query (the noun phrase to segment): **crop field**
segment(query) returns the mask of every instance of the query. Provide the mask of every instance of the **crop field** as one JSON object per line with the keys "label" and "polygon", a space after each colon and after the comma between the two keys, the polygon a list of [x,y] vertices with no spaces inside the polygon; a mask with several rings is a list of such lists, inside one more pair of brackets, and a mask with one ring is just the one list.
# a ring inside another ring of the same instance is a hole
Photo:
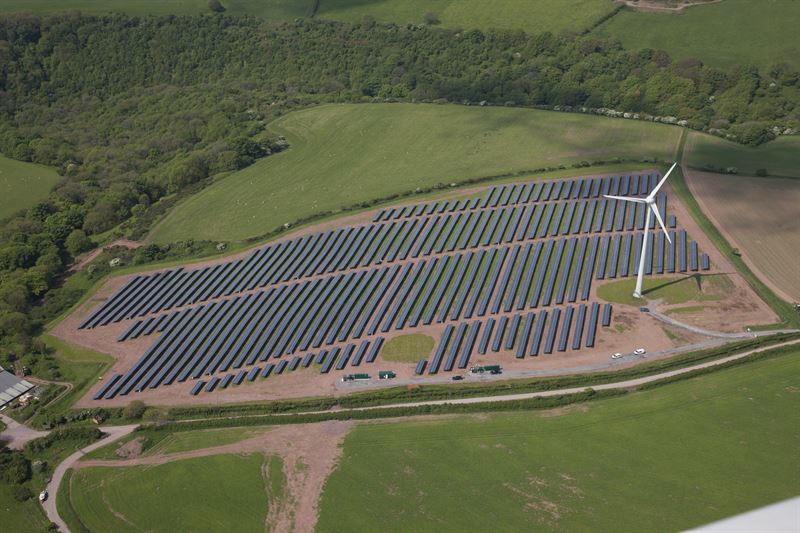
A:
{"label": "crop field", "polygon": [[364,0],[321,0],[316,17],[355,22],[359,22],[367,15],[379,21],[407,24],[419,24],[425,22],[425,14],[432,13],[443,27],[470,29],[476,28],[483,29],[494,28],[523,30],[529,33],[537,33],[548,31],[555,33],[565,30],[578,32],[587,28],[594,22],[615,8],[609,0],[538,0],[534,2],[519,0],[501,0],[493,2],[482,2],[478,0],[387,0],[379,2]]}
{"label": "crop field", "polygon": [[692,192],[710,218],[732,245],[739,248],[744,258],[777,295],[790,302],[800,302],[800,276],[798,272],[798,251],[800,247],[800,218],[797,213],[800,202],[800,180],[790,179],[719,175],[699,172],[690,172],[686,178]]}
{"label": "crop field", "polygon": [[285,135],[291,146],[287,151],[264,159],[247,168],[223,178],[175,208],[151,234],[152,241],[164,243],[187,238],[235,240],[262,235],[286,223],[420,187],[582,161],[651,157],[667,160],[673,158],[682,130],[665,125],[584,115],[522,109],[410,104],[372,104],[368,105],[327,105],[291,113],[270,124],[272,133]]}
{"label": "crop field", "polygon": [[[647,12],[625,9],[598,27],[594,33],[618,38],[626,48],[636,49],[647,48],[666,50],[674,59],[698,58],[708,65],[725,68],[740,65],[753,65],[764,71],[775,63],[786,62],[797,68],[800,64],[800,44],[796,32],[796,21],[800,19],[800,3],[793,0],[725,0],[717,3],[692,7],[679,14]],[[647,28],[647,31],[631,31],[631,28]]]}
{"label": "crop field", "polygon": [[[158,401],[192,401],[194,396],[218,398],[233,402],[238,394],[254,394],[248,383],[265,384],[256,390],[274,390],[287,382],[293,393],[317,394],[332,381],[326,374],[353,371],[365,374],[376,361],[405,362],[405,379],[465,371],[474,359],[500,353],[513,357],[508,362],[536,364],[540,356],[585,350],[591,354],[612,321],[612,306],[593,297],[593,284],[635,275],[645,226],[644,204],[605,199],[603,194],[643,196],[657,184],[660,175],[654,173],[532,181],[491,186],[468,198],[387,207],[364,214],[360,225],[337,224],[333,229],[297,235],[222,261],[123,277],[94,304],[59,325],[59,334],[83,344],[99,343],[108,352],[128,355],[92,392],[92,401],[111,401],[118,405],[143,394]],[[711,259],[687,233],[669,207],[666,191],[656,197],[672,240],[668,241],[651,219],[644,272],[651,276],[710,271]]]}
{"label": "crop field", "polygon": [[[204,13],[210,13],[207,0],[39,0],[3,0],[0,4],[0,13],[21,12],[30,12],[40,14],[71,10],[78,10],[87,14],[103,14],[113,12],[121,12],[133,15],[188,15]],[[223,4],[226,8],[226,14],[239,15],[253,15],[272,20],[291,20],[297,17],[306,17],[312,15],[314,3],[310,0],[223,0]]]}
{"label": "crop field", "polygon": [[685,153],[686,163],[693,168],[699,169],[716,170],[720,168],[735,167],[739,174],[755,176],[759,169],[766,170],[767,174],[772,176],[800,178],[800,137],[794,136],[785,136],[757,147],[749,147],[716,137],[695,132],[690,132],[685,147]]}
{"label": "crop field", "polygon": [[800,409],[800,353],[753,363],[622,397],[549,412],[526,412],[442,419],[357,425],[345,439],[343,457],[324,488],[317,531],[497,531],[557,530],[562,531],[679,531],[795,496],[800,488],[795,460],[800,450],[800,426],[789,423]]}
{"label": "crop field", "polygon": [[[268,504],[265,485],[275,481],[266,479],[262,472],[266,459],[260,454],[254,453],[247,455],[217,455],[181,460],[153,466],[134,466],[122,468],[97,467],[75,470],[69,480],[68,497],[58,502],[62,516],[78,516],[80,521],[89,531],[151,531],[155,532],[200,531],[263,532]],[[68,505],[72,508],[65,513],[60,508]]]}
{"label": "crop field", "polygon": [[0,219],[7,217],[19,210],[32,206],[39,200],[46,198],[51,189],[60,178],[54,169],[40,165],[18,161],[0,155],[0,196],[2,200],[0,204]]}

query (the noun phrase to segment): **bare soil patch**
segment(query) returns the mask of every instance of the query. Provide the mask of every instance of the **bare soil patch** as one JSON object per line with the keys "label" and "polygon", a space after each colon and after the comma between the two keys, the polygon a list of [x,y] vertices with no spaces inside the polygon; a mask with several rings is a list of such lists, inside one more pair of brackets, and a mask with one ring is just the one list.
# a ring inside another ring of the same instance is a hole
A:
{"label": "bare soil patch", "polygon": [[143,451],[144,441],[143,437],[138,437],[121,445],[115,452],[115,456],[125,459],[133,459],[139,457]]}
{"label": "bare soil patch", "polygon": [[704,212],[731,245],[739,249],[745,262],[773,292],[785,300],[792,302],[800,302],[800,207],[800,181],[780,178],[764,178],[724,175],[689,170],[686,174],[688,186]]}
{"label": "bare soil patch", "polygon": [[237,454],[262,453],[267,456],[276,455],[283,459],[286,482],[286,493],[280,505],[269,507],[266,526],[277,533],[312,532],[318,519],[318,501],[326,479],[340,459],[342,442],[353,422],[329,421],[315,424],[295,425],[275,427],[261,435],[232,444],[171,454],[161,454],[124,460],[87,460],[76,463],[75,468],[97,467],[120,467],[161,464],[178,460],[222,454]]}

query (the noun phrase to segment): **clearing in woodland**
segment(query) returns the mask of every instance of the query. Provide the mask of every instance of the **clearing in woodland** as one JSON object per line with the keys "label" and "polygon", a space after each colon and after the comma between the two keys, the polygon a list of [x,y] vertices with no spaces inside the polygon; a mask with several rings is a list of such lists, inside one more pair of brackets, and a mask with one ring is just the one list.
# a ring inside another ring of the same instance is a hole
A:
{"label": "clearing in woodland", "polygon": [[32,206],[38,201],[46,198],[51,189],[60,178],[54,169],[41,165],[14,160],[0,155],[0,199],[0,219],[7,217],[20,210]]}

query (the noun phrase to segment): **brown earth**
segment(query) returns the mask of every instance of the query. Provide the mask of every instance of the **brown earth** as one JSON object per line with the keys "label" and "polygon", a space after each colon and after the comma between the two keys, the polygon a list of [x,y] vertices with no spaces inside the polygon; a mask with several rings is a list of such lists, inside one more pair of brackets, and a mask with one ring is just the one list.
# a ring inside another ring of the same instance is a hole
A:
{"label": "brown earth", "polygon": [[280,533],[303,532],[313,532],[318,518],[318,502],[326,479],[338,462],[342,452],[341,443],[352,426],[352,422],[328,421],[314,424],[292,425],[275,427],[260,435],[231,444],[171,454],[159,454],[125,460],[81,460],[73,468],[102,467],[121,467],[162,464],[179,460],[213,455],[262,453],[266,456],[279,456],[283,461],[286,484],[286,492],[280,503],[269,507],[265,524],[268,530]]}
{"label": "brown earth", "polygon": [[704,212],[731,245],[739,249],[745,262],[771,290],[784,300],[791,302],[800,302],[800,180],[724,175],[688,170],[686,176],[688,186]]}

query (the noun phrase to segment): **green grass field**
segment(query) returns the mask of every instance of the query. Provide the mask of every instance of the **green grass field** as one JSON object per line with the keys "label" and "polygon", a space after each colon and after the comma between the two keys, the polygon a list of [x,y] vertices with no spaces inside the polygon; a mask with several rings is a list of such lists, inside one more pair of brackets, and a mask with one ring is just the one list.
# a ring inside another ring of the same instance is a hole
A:
{"label": "green grass field", "polygon": [[319,532],[338,531],[678,531],[794,496],[800,491],[796,458],[800,452],[800,426],[790,423],[800,408],[800,352],[752,363],[638,393],[551,412],[526,412],[395,423],[358,425],[345,439],[343,459],[327,482],[320,506]]}
{"label": "green grass field", "polygon": [[[208,0],[4,0],[0,5],[0,13],[18,12],[22,11],[40,14],[69,10],[77,10],[89,14],[102,14],[112,12],[122,12],[132,15],[189,15],[203,13],[211,13],[208,7]],[[310,0],[222,0],[227,14],[240,15],[248,14],[274,20],[291,20],[297,17],[304,17],[312,15],[314,2]]]}
{"label": "green grass field", "polygon": [[432,353],[435,342],[432,337],[422,334],[408,334],[395,337],[389,340],[381,349],[380,356],[383,361],[416,363],[419,359],[427,357]]}
{"label": "green grass field", "polygon": [[327,105],[291,113],[270,124],[271,132],[284,135],[292,146],[287,151],[264,159],[243,170],[223,178],[175,208],[151,234],[152,241],[165,242],[188,238],[236,240],[265,234],[284,223],[380,197],[444,183],[587,160],[652,157],[672,159],[682,130],[664,125],[591,116],[523,109],[410,104],[372,104],[368,105]]}
{"label": "green grass field", "polygon": [[11,490],[11,486],[4,482],[0,482],[0,530],[11,532],[40,532],[47,531],[47,527],[49,523],[35,498],[23,502],[19,502],[14,499]]}
{"label": "green grass field", "polygon": [[[266,483],[275,488],[276,480],[266,479],[261,470],[273,471],[270,465],[275,459],[268,461],[260,454],[244,455],[219,455],[176,461],[160,465],[117,468],[88,468],[75,471],[71,477],[68,498],[59,499],[59,513],[67,517],[78,518],[89,531],[198,531],[263,532],[267,508]],[[62,514],[61,509],[67,506],[73,508]],[[81,528],[69,522],[73,530]]]}
{"label": "green grass field", "polygon": [[550,32],[557,33],[563,30],[580,31],[590,27],[592,23],[613,10],[613,3],[605,0],[538,0],[534,2],[519,0],[502,0],[491,2],[483,2],[479,0],[385,0],[381,1],[359,0],[321,0],[316,17],[359,23],[367,15],[379,21],[394,22],[400,24],[419,24],[424,22],[425,13],[433,13],[444,27],[469,29],[476,28],[485,29],[489,28],[520,29],[530,33]]}
{"label": "green grass field", "polygon": [[[662,299],[665,303],[670,305],[679,304],[691,301],[706,301],[719,299],[724,291],[734,286],[727,276],[710,275],[702,276],[687,275],[669,277],[647,278],[643,279],[643,296],[649,300]],[[632,296],[637,279],[632,278],[601,284],[597,289],[598,297],[609,302],[638,306],[642,304],[642,300],[637,299]]]}
{"label": "green grass field", "polygon": [[800,137],[794,136],[789,137],[785,136],[757,147],[746,146],[719,138],[695,132],[690,132],[685,149],[685,161],[689,166],[700,169],[716,170],[721,168],[736,167],[739,174],[748,175],[756,175],[757,170],[765,169],[769,175],[800,178]]}
{"label": "green grass field", "polygon": [[796,68],[800,65],[800,41],[797,37],[797,22],[800,18],[800,2],[793,0],[725,0],[715,4],[693,7],[680,14],[645,12],[625,9],[597,28],[594,33],[618,38],[626,48],[636,49],[649,48],[666,50],[675,60],[694,56],[709,65],[726,68],[749,63],[764,69],[779,61],[790,63]]}
{"label": "green grass field", "polygon": [[2,200],[0,204],[0,219],[6,218],[19,210],[33,205],[38,201],[47,197],[48,193],[60,178],[54,169],[45,166],[23,162],[0,156],[0,196]]}

